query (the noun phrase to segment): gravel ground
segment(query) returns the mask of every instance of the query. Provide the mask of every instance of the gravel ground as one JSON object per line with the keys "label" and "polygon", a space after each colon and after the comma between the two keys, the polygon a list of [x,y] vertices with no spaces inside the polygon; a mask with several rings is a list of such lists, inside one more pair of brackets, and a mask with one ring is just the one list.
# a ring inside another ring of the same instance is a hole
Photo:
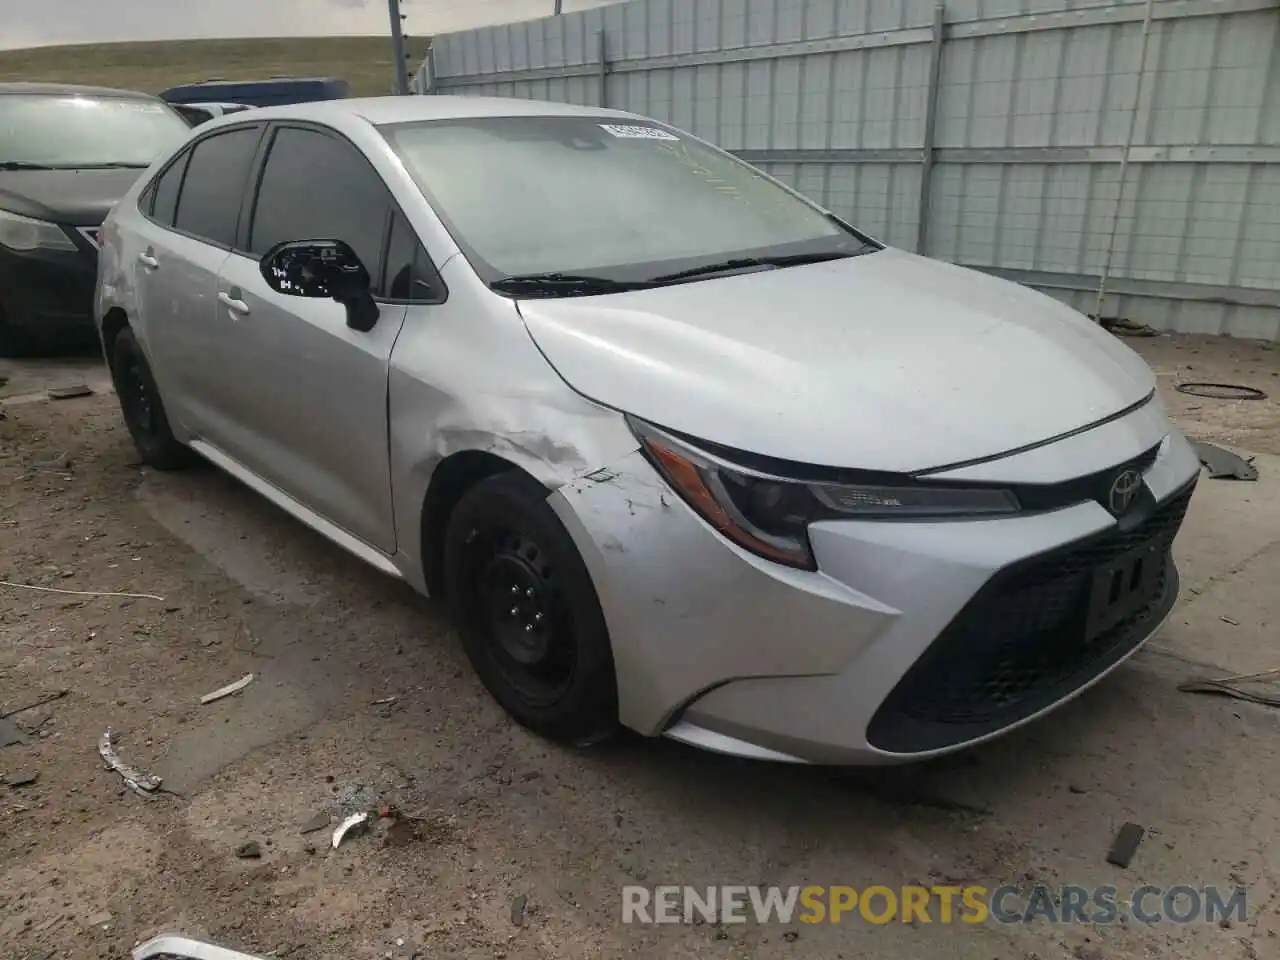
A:
{"label": "gravel ground", "polygon": [[[1071,708],[989,747],[937,764],[867,774],[749,764],[633,737],[586,753],[554,747],[513,726],[484,693],[436,607],[360,564],[210,467],[167,476],[141,469],[93,359],[14,364],[0,414],[0,579],[60,590],[148,594],[152,597],[92,597],[0,586],[0,714],[65,690],[65,696],[12,717],[24,742],[0,748],[0,953],[23,959],[123,957],[138,939],[172,929],[268,955],[313,958],[436,957],[909,957],[1018,958],[1278,957],[1275,861],[1280,841],[1276,710],[1175,692],[1175,683],[1197,664],[1228,672],[1245,656],[1266,664],[1274,648],[1280,509],[1274,506],[1280,448],[1280,350],[1237,341],[1166,337],[1132,341],[1158,371],[1168,407],[1188,433],[1261,454],[1258,486],[1205,481],[1178,551],[1190,570],[1181,613],[1151,648]],[[1032,883],[1249,883],[1250,922],[1229,927],[847,925],[626,927],[620,923],[620,886],[629,883]],[[164,778],[164,793],[136,797],[97,757],[98,738],[109,727],[126,762]],[[1267,402],[1200,400],[1167,389],[1187,379],[1240,381],[1270,391]],[[332,850],[327,822],[352,809],[382,806],[398,812],[369,831]],[[1116,827],[1135,818],[1150,832],[1129,872],[1103,862]],[[86,375],[99,390],[90,398],[42,400],[47,384]],[[200,696],[252,672],[244,692],[204,706]],[[325,830],[301,832],[319,814]]]}

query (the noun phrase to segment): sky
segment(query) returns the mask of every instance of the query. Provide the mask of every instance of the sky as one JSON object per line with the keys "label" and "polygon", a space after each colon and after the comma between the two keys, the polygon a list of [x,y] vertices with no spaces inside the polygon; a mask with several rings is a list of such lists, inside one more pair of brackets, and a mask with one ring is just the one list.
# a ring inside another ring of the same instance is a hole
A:
{"label": "sky", "polygon": [[[0,49],[75,43],[220,37],[287,36],[385,34],[389,29],[387,0],[0,0]],[[422,36],[496,23],[551,15],[555,0],[401,0],[401,12],[407,16],[405,33]],[[601,5],[614,0],[562,0],[564,13]]]}

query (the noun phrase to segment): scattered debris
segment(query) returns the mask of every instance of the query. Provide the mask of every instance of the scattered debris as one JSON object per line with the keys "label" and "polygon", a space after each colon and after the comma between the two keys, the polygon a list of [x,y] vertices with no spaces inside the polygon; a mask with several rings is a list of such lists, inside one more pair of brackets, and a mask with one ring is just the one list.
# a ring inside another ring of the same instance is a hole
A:
{"label": "scattered debris", "polygon": [[304,835],[316,832],[329,826],[330,822],[330,817],[327,811],[321,811],[313,816],[302,825],[299,832]]}
{"label": "scattered debris", "polygon": [[1136,337],[1154,337],[1159,335],[1158,331],[1148,325],[1122,318],[1102,317],[1096,318],[1102,328],[1117,336]]}
{"label": "scattered debris", "polygon": [[783,940],[789,943],[795,942],[799,937],[799,932],[794,930],[787,930],[782,935]]}
{"label": "scattered debris", "polygon": [[248,841],[237,847],[235,853],[236,857],[242,859],[257,859],[261,857],[261,847],[257,841]]}
{"label": "scattered debris", "polygon": [[1280,669],[1273,669],[1258,673],[1238,675],[1217,678],[1195,679],[1184,682],[1176,688],[1181,692],[1185,692],[1220,695],[1265,706],[1280,707],[1280,693],[1271,693],[1244,687],[1240,684],[1274,682],[1280,679]]}
{"label": "scattered debris", "polygon": [[62,595],[94,597],[108,597],[132,599],[148,599],[163,602],[165,597],[148,594],[95,591],[82,591],[45,587],[8,581],[0,580],[0,586]]}
{"label": "scattered debris", "polygon": [[0,748],[25,744],[27,739],[14,721],[0,718]]}
{"label": "scattered debris", "polygon": [[111,913],[107,911],[101,911],[90,916],[86,921],[89,926],[98,927],[105,926],[112,922],[113,917]]}
{"label": "scattered debris", "polygon": [[1258,479],[1258,470],[1252,463],[1253,458],[1245,459],[1217,445],[1203,441],[1193,440],[1192,444],[1200,461],[1208,470],[1210,478],[1228,478],[1250,481]]}
{"label": "scattered debris", "polygon": [[527,905],[527,896],[522,894],[515,897],[511,903],[510,916],[512,925],[519,927],[523,926],[525,918],[525,913]]}
{"label": "scattered debris", "polygon": [[12,789],[16,789],[28,786],[37,782],[39,775],[37,771],[20,771],[20,772],[7,775],[6,779],[8,784]]}
{"label": "scattered debris", "polygon": [[1108,863],[1124,868],[1128,867],[1145,834],[1144,827],[1131,822],[1126,822],[1120,829],[1107,856]]}
{"label": "scattered debris", "polygon": [[1259,400],[1267,398],[1267,394],[1259,389],[1236,384],[1208,382],[1188,382],[1176,384],[1174,389],[1182,393],[1195,396],[1214,399],[1243,400]]}
{"label": "scattered debris", "polygon": [[20,713],[28,711],[48,704],[67,696],[70,691],[66,689],[63,689],[43,697],[37,701],[6,711],[0,713],[0,719],[6,719]]}
{"label": "scattered debris", "polygon": [[1225,616],[1221,616],[1220,619],[1223,622],[1233,626],[1238,626],[1239,622],[1235,620]]}
{"label": "scattered debris", "polygon": [[49,470],[66,471],[71,469],[73,465],[69,452],[64,452],[52,458],[45,460],[34,460],[30,462],[29,469],[34,470]]}
{"label": "scattered debris", "polygon": [[1085,788],[1075,784],[1071,784],[1067,787],[1071,793],[1079,795],[1085,794],[1089,791]]}
{"label": "scattered debris", "polygon": [[255,676],[252,672],[237,681],[204,695],[200,699],[200,704],[205,705],[235,694],[243,690],[253,681]]}
{"label": "scattered debris", "polygon": [[367,811],[376,805],[377,796],[371,789],[359,784],[347,784],[338,793],[327,805],[329,809],[342,818],[361,811]]}
{"label": "scattered debris", "polygon": [[394,696],[387,697],[372,701],[372,705],[377,706],[381,706],[393,704],[397,701],[398,697]]}
{"label": "scattered debris", "polygon": [[140,796],[150,798],[160,789],[162,781],[159,777],[138,772],[124,763],[114,751],[112,731],[108,728],[102,735],[99,741],[99,753],[108,767],[120,775],[129,789]]}
{"label": "scattered debris", "polygon": [[57,400],[69,399],[92,395],[94,391],[85,382],[72,383],[48,388],[47,395],[50,399]]}
{"label": "scattered debris", "polygon": [[343,840],[349,834],[355,836],[364,832],[367,828],[369,817],[368,811],[353,814],[344,819],[335,830],[332,836],[332,848],[337,849]]}

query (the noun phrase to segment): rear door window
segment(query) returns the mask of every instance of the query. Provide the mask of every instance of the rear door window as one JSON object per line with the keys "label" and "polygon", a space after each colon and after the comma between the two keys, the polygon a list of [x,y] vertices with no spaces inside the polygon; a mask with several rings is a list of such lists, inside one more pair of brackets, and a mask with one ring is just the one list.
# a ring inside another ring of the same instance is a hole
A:
{"label": "rear door window", "polygon": [[237,223],[249,172],[260,137],[260,127],[254,126],[219,133],[200,141],[192,148],[174,219],[176,229],[230,249],[235,243]]}
{"label": "rear door window", "polygon": [[383,295],[383,244],[393,201],[381,177],[353,146],[336,136],[309,128],[283,127],[277,130],[267,154],[252,218],[248,244],[249,252],[260,257],[281,241],[340,240],[351,246],[368,271],[377,295]]}

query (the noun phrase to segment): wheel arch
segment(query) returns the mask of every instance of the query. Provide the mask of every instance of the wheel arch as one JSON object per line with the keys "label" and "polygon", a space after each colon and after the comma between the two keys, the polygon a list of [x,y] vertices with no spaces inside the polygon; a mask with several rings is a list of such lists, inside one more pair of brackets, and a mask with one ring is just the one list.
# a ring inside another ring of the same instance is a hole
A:
{"label": "wheel arch", "polygon": [[424,580],[429,594],[442,597],[444,584],[444,534],[453,511],[464,495],[478,483],[495,475],[511,472],[521,473],[546,487],[534,474],[517,463],[491,452],[477,449],[466,449],[449,454],[438,463],[431,474],[420,513],[420,539]]}
{"label": "wheel arch", "polygon": [[101,338],[105,356],[109,365],[114,343],[121,332],[131,326],[129,318],[124,309],[118,306],[114,306],[109,309],[103,317],[100,325],[101,333]]}

